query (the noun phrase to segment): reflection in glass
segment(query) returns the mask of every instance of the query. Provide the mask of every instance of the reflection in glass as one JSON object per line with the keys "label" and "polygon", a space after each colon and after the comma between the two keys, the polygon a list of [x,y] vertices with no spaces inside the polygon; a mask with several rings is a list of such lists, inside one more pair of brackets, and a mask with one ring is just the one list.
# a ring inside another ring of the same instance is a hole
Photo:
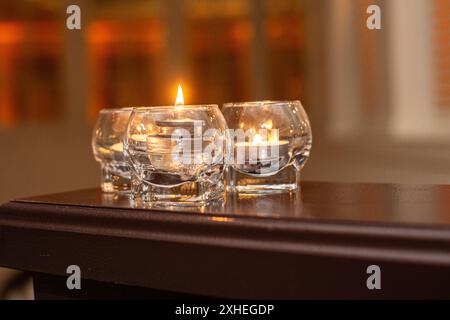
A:
{"label": "reflection in glass", "polygon": [[130,173],[128,164],[126,162],[123,151],[123,140],[126,127],[131,111],[128,107],[121,109],[105,109],[101,110],[96,124],[94,130],[92,140],[92,147],[95,158],[101,165],[101,187],[103,192],[128,192],[130,189]]}

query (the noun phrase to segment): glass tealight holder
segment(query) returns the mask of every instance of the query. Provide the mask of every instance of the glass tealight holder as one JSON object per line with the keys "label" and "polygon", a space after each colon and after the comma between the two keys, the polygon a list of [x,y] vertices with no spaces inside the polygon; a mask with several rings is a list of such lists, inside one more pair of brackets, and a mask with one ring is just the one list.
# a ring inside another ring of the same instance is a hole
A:
{"label": "glass tealight holder", "polygon": [[92,138],[92,148],[95,159],[100,163],[101,169],[101,188],[103,192],[126,193],[130,191],[131,181],[130,171],[123,152],[123,142],[124,136],[132,109],[130,108],[124,108],[120,109],[102,109],[99,114],[94,130]]}
{"label": "glass tealight holder", "polygon": [[134,108],[130,117],[125,140],[125,150],[132,173],[132,195],[134,199],[155,205],[169,205],[201,206],[213,201],[222,199],[224,191],[223,181],[226,123],[217,105],[201,105],[187,106],[150,107]]}
{"label": "glass tealight holder", "polygon": [[300,182],[300,172],[309,157],[312,143],[312,136],[310,124],[307,114],[299,101],[256,101],[254,102],[229,103],[224,104],[222,111],[227,122],[230,142],[227,154],[226,183],[227,191],[251,194],[259,194],[295,191],[298,187]]}

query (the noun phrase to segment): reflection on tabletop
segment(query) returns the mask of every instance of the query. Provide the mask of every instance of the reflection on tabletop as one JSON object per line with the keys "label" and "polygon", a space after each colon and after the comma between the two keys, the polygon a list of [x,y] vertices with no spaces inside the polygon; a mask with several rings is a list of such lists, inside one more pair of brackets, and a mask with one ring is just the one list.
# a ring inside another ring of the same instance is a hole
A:
{"label": "reflection on tabletop", "polygon": [[[396,223],[443,224],[450,224],[450,186],[440,185],[415,185],[348,183],[315,182],[303,181],[298,192],[254,196],[238,194],[226,194],[223,201],[213,203],[207,206],[197,207],[180,206],[176,207],[157,207],[149,205],[143,205],[126,195],[118,195],[102,193],[100,189],[89,189],[28,198],[17,200],[22,202],[102,208],[136,209],[136,214],[159,212],[170,212],[242,217],[252,217],[294,220],[310,219],[323,220],[336,220],[366,222]],[[131,209],[128,215],[134,214]]]}

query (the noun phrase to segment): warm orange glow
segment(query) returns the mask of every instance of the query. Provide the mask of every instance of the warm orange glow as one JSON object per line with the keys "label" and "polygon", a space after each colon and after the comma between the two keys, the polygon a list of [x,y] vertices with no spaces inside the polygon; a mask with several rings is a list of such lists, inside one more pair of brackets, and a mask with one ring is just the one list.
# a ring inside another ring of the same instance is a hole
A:
{"label": "warm orange glow", "polygon": [[270,129],[268,130],[272,129],[273,123],[272,125],[272,120],[269,120],[267,121],[261,125],[261,128],[264,129]]}
{"label": "warm orange glow", "polygon": [[211,217],[211,220],[221,222],[225,222],[232,221],[232,219],[224,217]]}
{"label": "warm orange glow", "polygon": [[184,105],[184,98],[182,89],[181,85],[178,85],[177,97],[176,98],[175,104],[176,106],[183,105]]}

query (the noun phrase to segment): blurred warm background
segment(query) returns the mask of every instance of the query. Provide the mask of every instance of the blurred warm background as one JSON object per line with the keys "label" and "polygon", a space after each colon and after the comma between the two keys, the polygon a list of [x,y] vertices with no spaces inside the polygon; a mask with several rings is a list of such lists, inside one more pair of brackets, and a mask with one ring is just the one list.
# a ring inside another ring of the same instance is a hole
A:
{"label": "blurred warm background", "polygon": [[[301,99],[311,119],[314,137],[312,156],[303,174],[304,179],[312,180],[411,183],[450,183],[450,0],[185,0],[0,0],[0,175],[0,203],[15,197],[96,186],[99,178],[98,168],[91,154],[90,136],[97,112],[104,107],[172,104],[175,97],[176,84],[182,83],[187,104],[266,99]],[[66,7],[77,3],[82,9],[82,30],[66,30]],[[382,31],[366,29],[367,7],[371,4],[380,5],[382,12]]]}

